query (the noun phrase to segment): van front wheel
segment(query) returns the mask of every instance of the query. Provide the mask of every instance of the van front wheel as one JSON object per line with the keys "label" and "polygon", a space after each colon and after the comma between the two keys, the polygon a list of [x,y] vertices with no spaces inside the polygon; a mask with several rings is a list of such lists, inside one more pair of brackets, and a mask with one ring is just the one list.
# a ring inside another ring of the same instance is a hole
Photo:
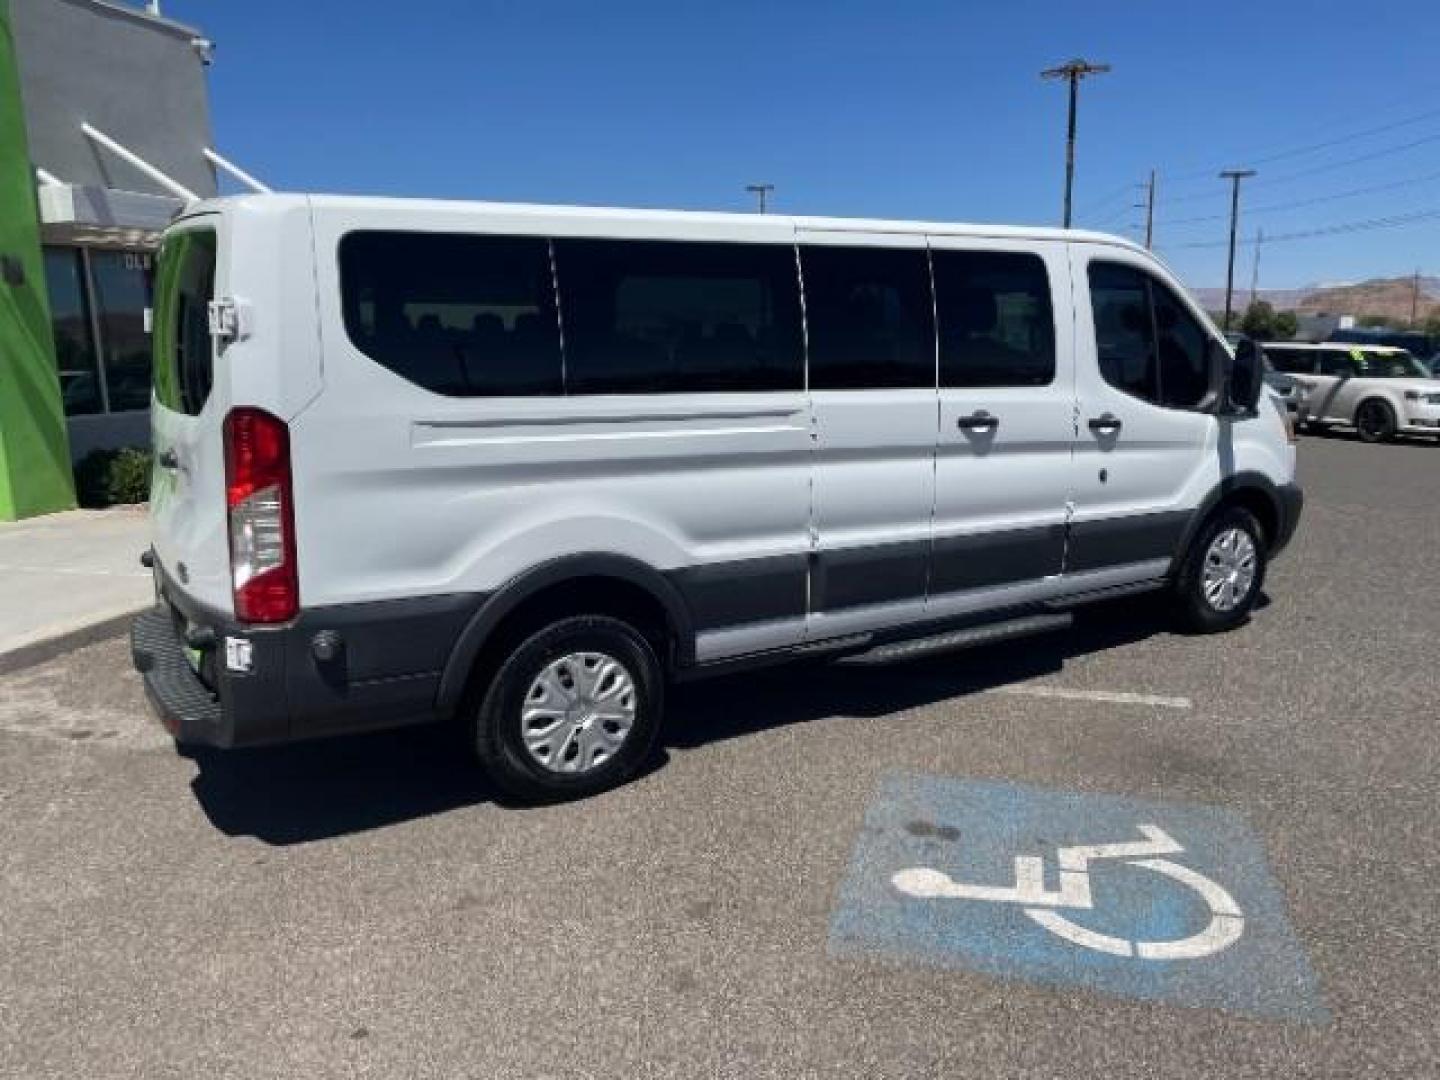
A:
{"label": "van front wheel", "polygon": [[1174,585],[1177,613],[1183,625],[1192,632],[1207,633],[1229,630],[1244,622],[1255,605],[1263,585],[1266,567],[1266,545],[1264,534],[1254,516],[1241,506],[1229,506],[1211,517],[1200,530],[1186,556]]}
{"label": "van front wheel", "polygon": [[561,619],[531,634],[504,659],[484,694],[473,720],[472,741],[479,759],[493,780],[510,795],[532,802],[587,796],[631,779],[650,755],[658,734],[663,703],[663,678],[653,648],[637,630],[619,619],[588,614]]}

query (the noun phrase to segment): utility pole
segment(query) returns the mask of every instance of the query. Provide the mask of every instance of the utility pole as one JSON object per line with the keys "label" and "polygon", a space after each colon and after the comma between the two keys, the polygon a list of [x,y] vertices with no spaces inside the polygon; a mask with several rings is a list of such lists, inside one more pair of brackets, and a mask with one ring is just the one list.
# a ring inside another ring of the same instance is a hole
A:
{"label": "utility pole", "polygon": [[1258,285],[1261,251],[1261,247],[1263,243],[1263,230],[1257,227],[1250,294],[1250,305],[1254,304],[1258,297]]}
{"label": "utility pole", "polygon": [[1156,170],[1151,169],[1147,193],[1146,209],[1145,244],[1146,249],[1153,249],[1153,228],[1157,178]]}
{"label": "utility pole", "polygon": [[752,184],[746,185],[746,191],[755,194],[758,198],[758,212],[763,215],[767,212],[767,195],[774,191],[774,184],[762,183],[760,184]]}
{"label": "utility pole", "polygon": [[1230,221],[1228,262],[1223,329],[1228,332],[1231,326],[1232,304],[1235,256],[1239,210],[1239,193],[1241,180],[1255,176],[1255,170],[1225,170],[1220,173],[1220,178],[1230,180],[1232,184],[1232,201]]}
{"label": "utility pole", "polygon": [[1066,163],[1066,173],[1064,197],[1063,227],[1070,228],[1072,220],[1072,200],[1074,173],[1074,152],[1076,136],[1076,124],[1079,81],[1090,75],[1108,73],[1112,68],[1107,64],[1093,64],[1085,60],[1076,58],[1058,67],[1041,71],[1041,77],[1047,79],[1065,79],[1069,82]]}
{"label": "utility pole", "polygon": [[1410,325],[1412,329],[1416,329],[1418,325],[1418,309],[1420,286],[1420,272],[1417,267],[1412,280],[1412,299],[1410,321]]}

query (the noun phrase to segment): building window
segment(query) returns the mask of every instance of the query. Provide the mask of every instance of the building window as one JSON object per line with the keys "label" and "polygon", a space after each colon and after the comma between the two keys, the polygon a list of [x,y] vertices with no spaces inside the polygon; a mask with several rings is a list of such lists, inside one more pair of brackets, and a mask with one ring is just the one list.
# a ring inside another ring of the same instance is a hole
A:
{"label": "building window", "polygon": [[65,414],[69,416],[103,413],[104,405],[93,334],[93,326],[79,249],[60,247],[45,247],[44,262],[50,306],[58,372]]}
{"label": "building window", "polygon": [[43,252],[57,363],[65,414],[75,416],[148,409],[151,390],[151,343],[144,326],[144,311],[150,304],[152,255],[142,252],[47,246]]}
{"label": "building window", "polygon": [[144,327],[144,310],[150,305],[151,254],[124,251],[92,250],[89,255],[93,293],[100,331],[104,371],[110,412],[143,410],[149,407],[151,390],[151,343]]}

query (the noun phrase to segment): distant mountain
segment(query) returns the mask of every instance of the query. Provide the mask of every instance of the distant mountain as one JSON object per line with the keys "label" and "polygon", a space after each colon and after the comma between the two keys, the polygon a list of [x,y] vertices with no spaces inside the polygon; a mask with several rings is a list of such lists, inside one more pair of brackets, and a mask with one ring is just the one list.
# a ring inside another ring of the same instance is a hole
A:
{"label": "distant mountain", "polygon": [[[1257,299],[1268,301],[1278,310],[1294,309],[1312,289],[1308,287],[1303,289],[1282,290],[1270,289],[1258,290]],[[1189,291],[1207,311],[1220,311],[1224,308],[1225,289],[1221,288],[1194,288]],[[1232,302],[1234,310],[1243,310],[1250,301],[1250,289],[1237,287],[1234,292]]]}
{"label": "distant mountain", "polygon": [[[1308,314],[1352,315],[1357,317],[1380,316],[1406,320],[1410,317],[1414,283],[1411,277],[1373,279],[1351,284],[1326,284],[1286,290],[1260,290],[1257,298],[1267,301],[1278,310],[1294,310]],[[1420,284],[1419,315],[1421,319],[1440,306],[1440,277],[1421,277]],[[1222,310],[1224,302],[1224,288],[1198,288],[1190,290],[1200,304],[1210,311]],[[1249,290],[1236,288],[1233,301],[1234,310],[1242,311],[1251,299]]]}
{"label": "distant mountain", "polygon": [[[1297,310],[1311,314],[1323,313],[1362,316],[1381,316],[1405,320],[1410,318],[1415,295],[1414,278],[1375,279],[1350,285],[1318,289],[1306,294],[1297,305]],[[1418,314],[1422,320],[1440,304],[1440,278],[1421,278]]]}

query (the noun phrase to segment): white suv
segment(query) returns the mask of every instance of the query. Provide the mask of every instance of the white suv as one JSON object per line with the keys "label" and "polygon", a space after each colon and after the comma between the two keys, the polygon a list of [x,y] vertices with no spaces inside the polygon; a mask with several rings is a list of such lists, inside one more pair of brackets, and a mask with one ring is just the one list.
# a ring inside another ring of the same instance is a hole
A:
{"label": "white suv", "polygon": [[1440,382],[1406,350],[1392,347],[1335,343],[1310,344],[1264,343],[1263,352],[1277,371],[1291,375],[1299,385],[1301,398],[1296,415],[1297,426],[1353,425],[1364,442],[1388,441],[1398,434],[1440,435]]}

